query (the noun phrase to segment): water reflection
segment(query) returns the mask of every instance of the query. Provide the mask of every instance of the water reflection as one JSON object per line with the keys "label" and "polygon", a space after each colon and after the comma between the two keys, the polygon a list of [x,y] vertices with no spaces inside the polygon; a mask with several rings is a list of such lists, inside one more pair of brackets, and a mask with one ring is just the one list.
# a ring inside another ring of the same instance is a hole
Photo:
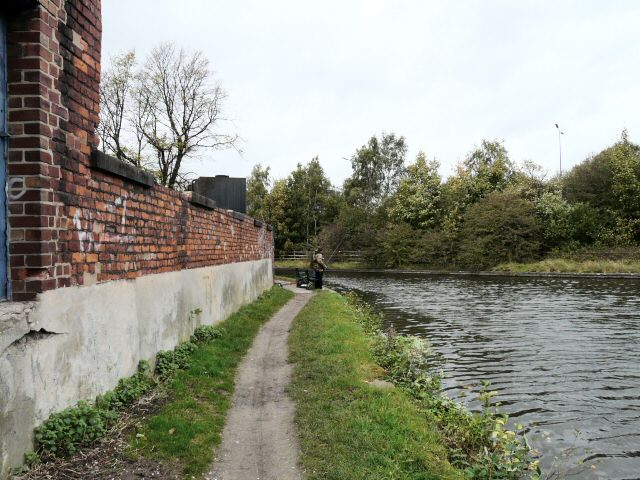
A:
{"label": "water reflection", "polygon": [[543,454],[542,464],[546,471],[559,471],[565,478],[640,479],[640,325],[640,281],[625,280],[534,278],[373,274],[332,274],[327,277],[327,284],[335,288],[359,291],[385,315],[386,321],[400,332],[426,336],[446,359],[444,388],[450,396],[457,397],[467,385],[489,380],[497,391],[504,410],[519,421],[531,425],[530,440]]}

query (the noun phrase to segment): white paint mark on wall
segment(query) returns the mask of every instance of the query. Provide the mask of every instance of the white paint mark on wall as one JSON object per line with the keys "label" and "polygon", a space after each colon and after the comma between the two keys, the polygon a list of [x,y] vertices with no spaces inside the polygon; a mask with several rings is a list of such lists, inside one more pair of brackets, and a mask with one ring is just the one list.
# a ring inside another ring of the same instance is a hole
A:
{"label": "white paint mark on wall", "polygon": [[127,202],[126,198],[123,202],[123,208],[122,219],[121,221],[122,225],[125,225],[126,217],[127,206]]}

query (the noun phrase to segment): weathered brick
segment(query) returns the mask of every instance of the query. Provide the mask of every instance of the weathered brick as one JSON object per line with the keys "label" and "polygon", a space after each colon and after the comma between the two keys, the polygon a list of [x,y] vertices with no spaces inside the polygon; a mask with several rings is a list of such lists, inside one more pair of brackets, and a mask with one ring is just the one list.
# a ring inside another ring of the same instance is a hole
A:
{"label": "weathered brick", "polygon": [[15,179],[11,192],[20,196],[9,201],[10,245],[10,263],[14,300],[28,300],[45,290],[83,284],[84,273],[96,274],[99,282],[138,277],[142,275],[273,257],[273,240],[271,232],[255,226],[252,219],[234,219],[228,212],[217,209],[209,210],[190,204],[188,195],[158,186],[147,188],[90,168],[89,155],[99,142],[94,130],[99,120],[100,30],[100,0],[44,0],[33,12],[33,19],[9,25],[9,129],[13,136],[8,156],[8,172]]}

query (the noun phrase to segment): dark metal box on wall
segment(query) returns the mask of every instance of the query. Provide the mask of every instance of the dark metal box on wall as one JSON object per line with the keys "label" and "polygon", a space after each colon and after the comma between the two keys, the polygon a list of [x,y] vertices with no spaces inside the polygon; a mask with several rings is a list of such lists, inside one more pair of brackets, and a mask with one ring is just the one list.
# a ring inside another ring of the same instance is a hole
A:
{"label": "dark metal box on wall", "polygon": [[218,175],[214,177],[201,177],[194,181],[193,186],[193,191],[214,200],[219,208],[227,209],[242,213],[246,213],[246,178],[234,178],[224,175]]}

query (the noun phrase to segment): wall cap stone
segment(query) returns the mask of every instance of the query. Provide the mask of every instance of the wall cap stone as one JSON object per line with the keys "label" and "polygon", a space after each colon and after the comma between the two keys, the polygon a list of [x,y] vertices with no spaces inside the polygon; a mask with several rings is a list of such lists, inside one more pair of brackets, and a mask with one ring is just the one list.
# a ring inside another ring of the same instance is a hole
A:
{"label": "wall cap stone", "polygon": [[261,228],[264,224],[263,222],[257,219],[254,219],[254,226]]}
{"label": "wall cap stone", "polygon": [[199,206],[204,207],[210,209],[215,209],[217,206],[217,202],[205,196],[195,192],[191,192],[190,203]]}
{"label": "wall cap stone", "polygon": [[251,218],[237,211],[229,210],[228,211],[235,220],[243,221],[248,218]]}
{"label": "wall cap stone", "polygon": [[155,182],[153,175],[125,162],[98,150],[93,150],[90,159],[92,168],[113,174],[139,184],[149,187],[154,186]]}

